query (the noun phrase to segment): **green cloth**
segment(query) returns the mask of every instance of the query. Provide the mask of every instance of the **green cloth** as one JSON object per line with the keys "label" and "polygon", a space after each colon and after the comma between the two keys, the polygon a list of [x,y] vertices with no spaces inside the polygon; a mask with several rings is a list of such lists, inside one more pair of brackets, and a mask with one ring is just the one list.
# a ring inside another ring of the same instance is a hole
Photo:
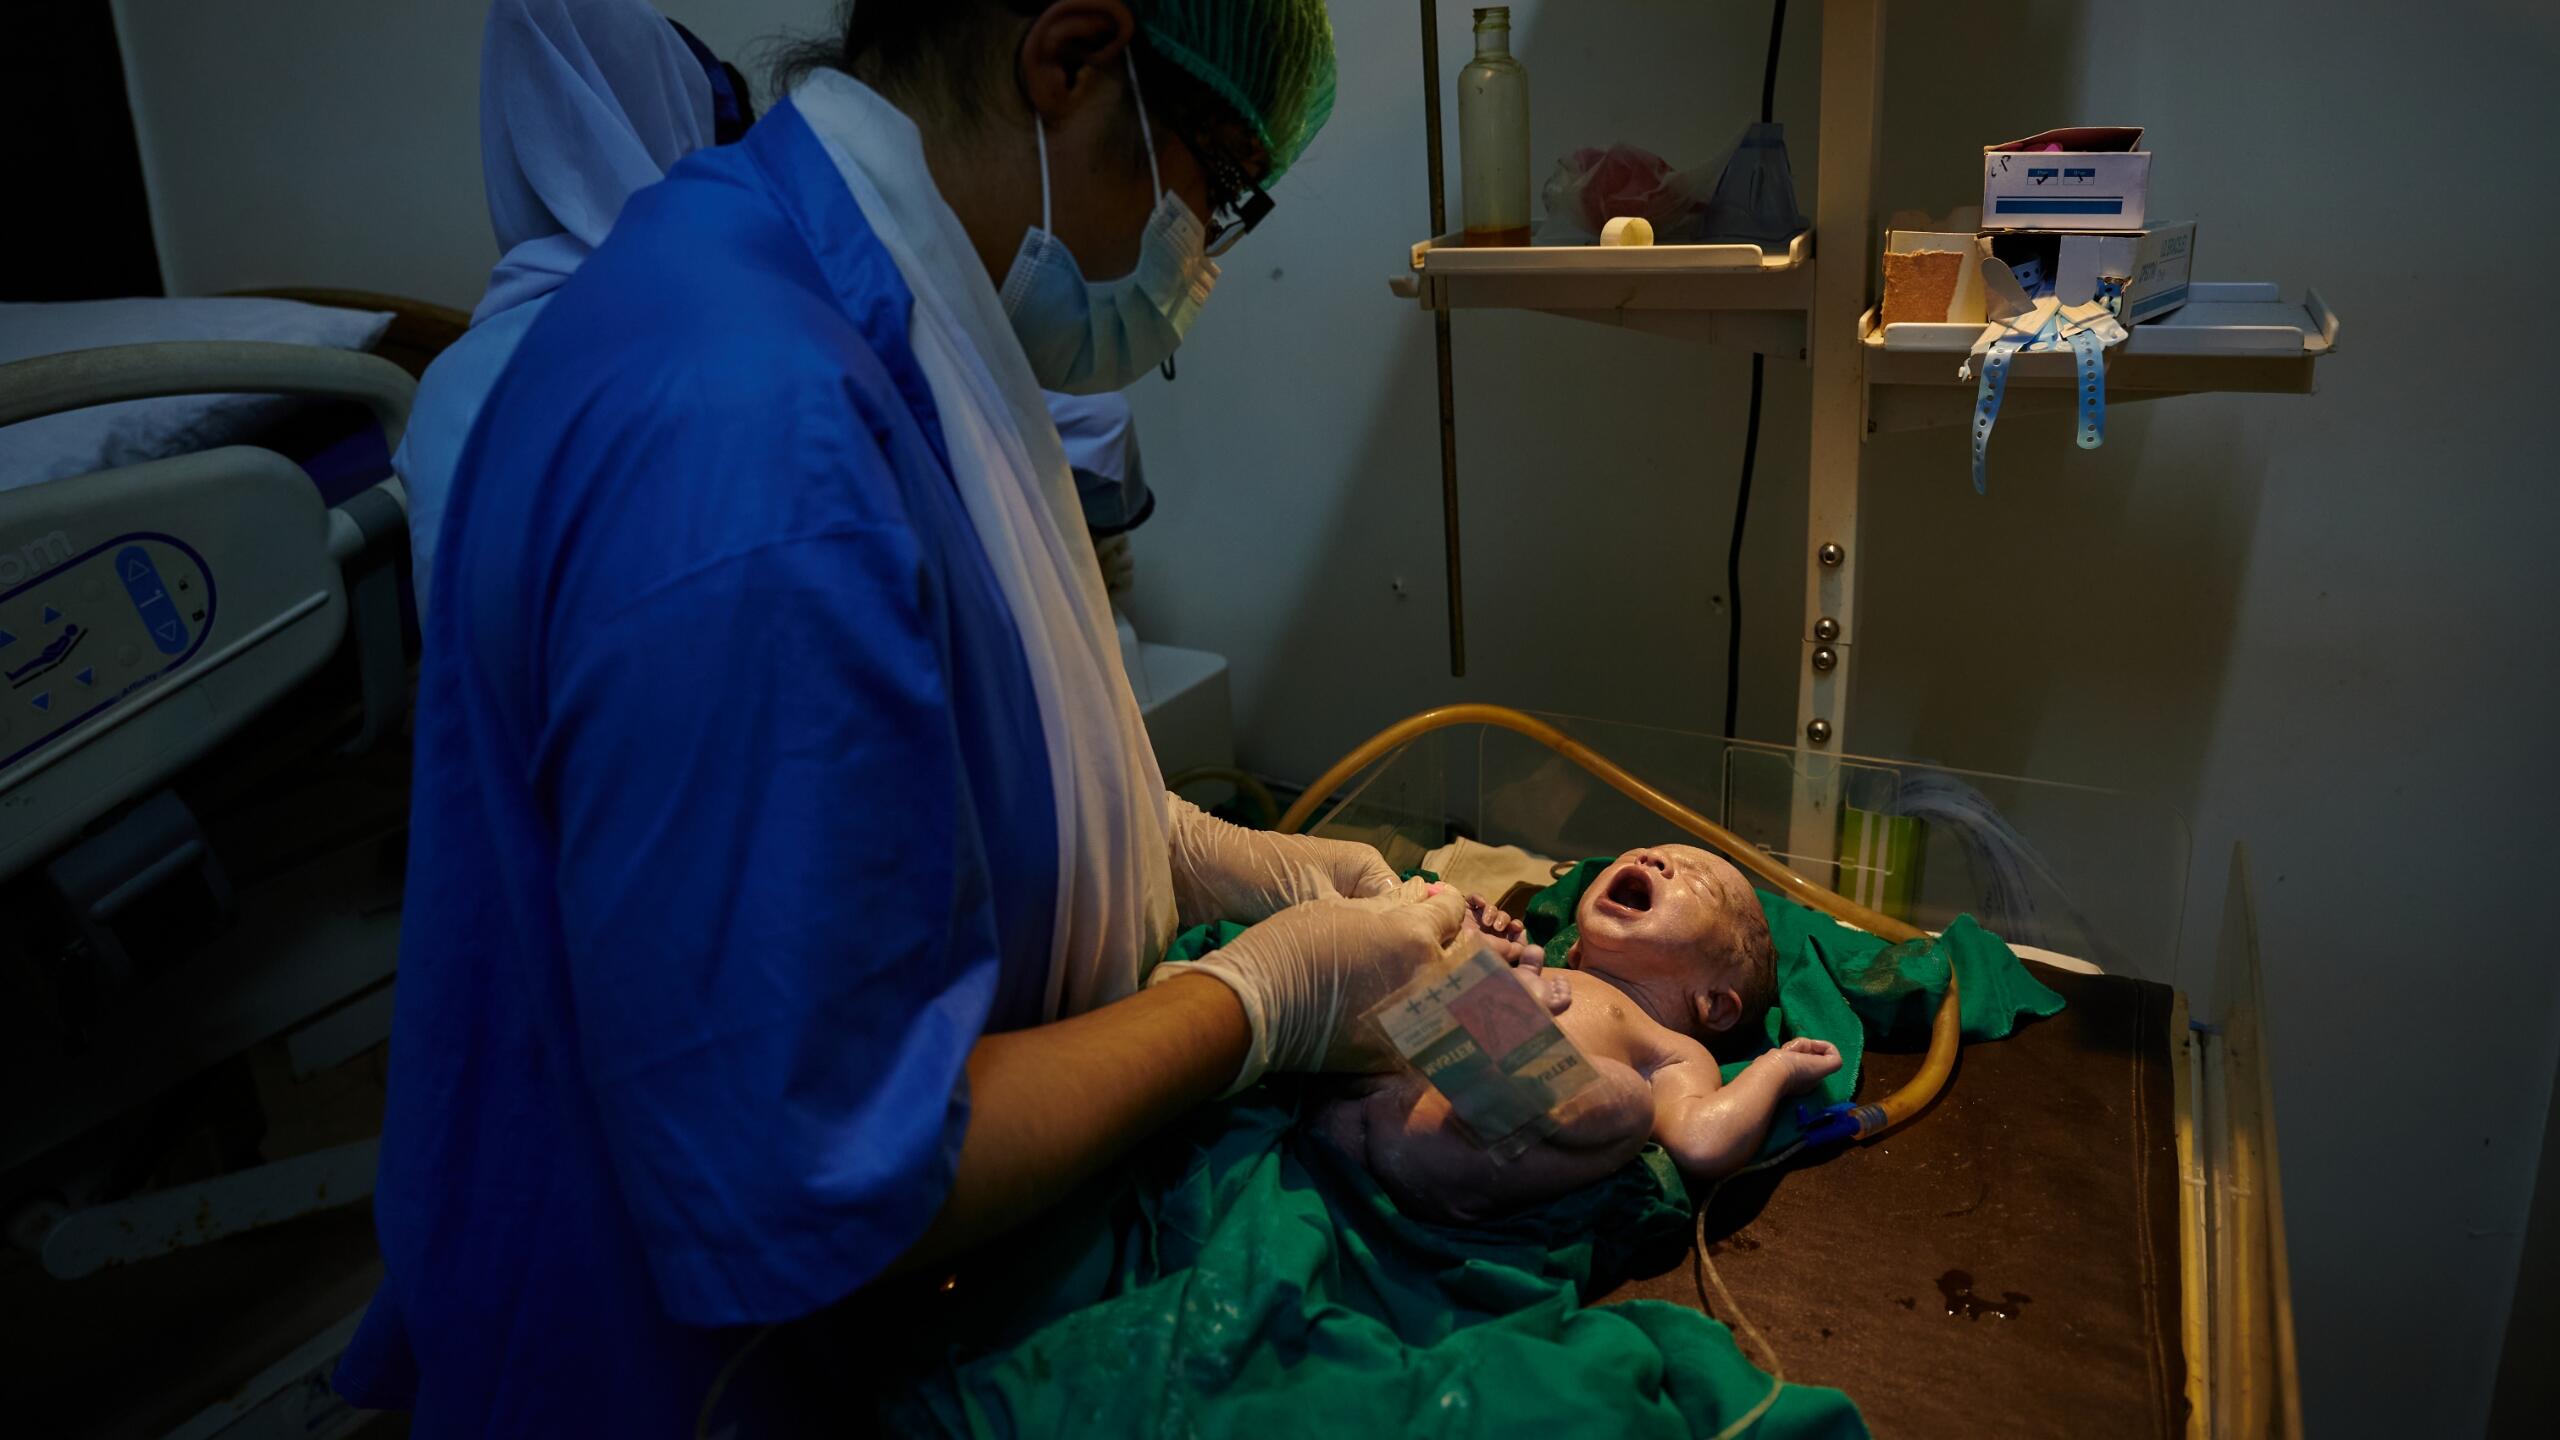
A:
{"label": "green cloth", "polygon": [[[1686,1306],[1644,1300],[1588,1309],[1581,1299],[1613,1287],[1641,1255],[1653,1270],[1675,1262],[1690,1236],[1691,1212],[1677,1174],[1657,1149],[1607,1181],[1500,1224],[1454,1230],[1404,1218],[1369,1175],[1296,1123],[1323,1093],[1307,1081],[1278,1080],[1204,1111],[1139,1154],[1114,1193],[1041,1221],[1010,1256],[979,1268],[1031,1289],[980,1322],[999,1342],[950,1345],[883,1417],[894,1432],[1123,1436],[1532,1435],[1713,1436],[1769,1395],[1771,1380],[1746,1360],[1723,1325]],[[1852,1401],[1835,1389],[1788,1385],[1751,1433],[1762,1438],[1865,1435]]]}
{"label": "green cloth", "polygon": [[[1494,1225],[1452,1229],[1404,1218],[1371,1176],[1297,1124],[1326,1094],[1320,1083],[1281,1077],[1200,1112],[1138,1153],[1111,1185],[1086,1192],[1031,1227],[980,1273],[1004,1276],[1001,1286],[963,1282],[956,1293],[980,1297],[950,1328],[907,1338],[918,1350],[899,1370],[921,1377],[891,1400],[885,1418],[898,1433],[1187,1436],[1575,1434],[1713,1436],[1768,1396],[1770,1384],[1717,1321],[1689,1307],[1645,1300],[1587,1309],[1581,1300],[1674,1262],[1691,1238],[1692,1204],[1659,1146],[1605,1182]],[[1811,1033],[1840,1046],[1846,1062],[1818,1100],[1846,1100],[1853,1093],[1866,1029],[1924,1033],[1951,964],[1962,977],[1964,1031],[1969,1040],[2006,1036],[2020,1014],[2051,1015],[2063,1005],[1996,940],[1962,918],[1939,940],[1894,947],[1764,892],[1781,981],[1766,1040]],[[1866,1434],[1853,1403],[1838,1390],[1788,1385],[1750,1433],[1765,1440]],[[1556,965],[1570,948],[1576,902],[1607,861],[1584,862],[1532,901],[1526,922]],[[1166,958],[1195,960],[1243,932],[1224,923],[1184,932]],[[1782,1114],[1769,1146],[1790,1143],[1796,1123]]]}
{"label": "green cloth", "polygon": [[[1769,1013],[1761,1048],[1803,1035],[1830,1041],[1840,1050],[1844,1064],[1798,1103],[1814,1113],[1855,1095],[1867,1033],[1925,1036],[1952,967],[1960,982],[1959,1011],[1963,1036],[1969,1043],[2001,1039],[2013,1032],[2020,1016],[2046,1017],[2064,1008],[2062,997],[2035,979],[2007,946],[1964,914],[1937,936],[1894,945],[1778,895],[1757,891],[1775,949],[1779,996]],[[1582,861],[1531,899],[1523,918],[1531,940],[1544,946],[1549,966],[1562,966],[1579,934],[1573,920],[1584,891],[1614,860],[1601,858]],[[1762,1150],[1767,1155],[1793,1143],[1800,1129],[1791,1107],[1782,1110]],[[1728,1081],[1750,1061],[1746,1056],[1721,1067]]]}

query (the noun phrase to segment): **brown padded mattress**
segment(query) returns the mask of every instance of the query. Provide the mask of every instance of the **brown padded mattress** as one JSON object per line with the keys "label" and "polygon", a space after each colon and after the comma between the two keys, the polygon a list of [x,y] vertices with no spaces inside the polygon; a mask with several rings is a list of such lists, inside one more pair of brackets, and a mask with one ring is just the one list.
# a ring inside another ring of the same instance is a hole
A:
{"label": "brown padded mattress", "polygon": [[[2035,974],[2066,997],[2067,1009],[2002,1041],[1967,1047],[1947,1091],[1906,1129],[1774,1179],[1767,1172],[1730,1183],[1716,1198],[1705,1230],[1725,1285],[1774,1348],[1788,1380],[1845,1389],[1879,1436],[2036,1435],[2175,1437],[2184,1429],[2177,1169],[2173,1123],[2171,990],[2162,984],[2036,968]],[[1701,1307],[1692,1261],[1622,1286],[1603,1302],[1645,1297]],[[1868,1050],[1861,1099],[1886,1094],[1917,1070],[1920,1055]]]}

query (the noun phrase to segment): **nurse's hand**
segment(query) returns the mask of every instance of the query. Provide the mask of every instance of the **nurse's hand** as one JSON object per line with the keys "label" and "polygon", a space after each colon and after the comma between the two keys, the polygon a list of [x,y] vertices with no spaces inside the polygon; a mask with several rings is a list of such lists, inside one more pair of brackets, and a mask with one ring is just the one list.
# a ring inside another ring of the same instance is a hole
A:
{"label": "nurse's hand", "polygon": [[[1377,1071],[1393,1068],[1395,1057],[1366,1015],[1418,975],[1449,965],[1485,939],[1465,926],[1469,908],[1459,891],[1443,886],[1420,898],[1401,892],[1361,899],[1318,900],[1295,906],[1252,927],[1227,945],[1195,962],[1172,962],[1156,967],[1150,985],[1192,972],[1217,978],[1234,990],[1244,1008],[1253,1037],[1245,1064],[1228,1093],[1243,1089],[1270,1071]],[[1549,994],[1550,1007],[1562,1009],[1563,994]]]}
{"label": "nurse's hand", "polygon": [[1184,926],[1215,920],[1231,920],[1251,924],[1313,899],[1378,897],[1396,891],[1398,878],[1375,848],[1361,843],[1254,830],[1224,822],[1182,799],[1169,796],[1167,810],[1170,857],[1178,913]]}

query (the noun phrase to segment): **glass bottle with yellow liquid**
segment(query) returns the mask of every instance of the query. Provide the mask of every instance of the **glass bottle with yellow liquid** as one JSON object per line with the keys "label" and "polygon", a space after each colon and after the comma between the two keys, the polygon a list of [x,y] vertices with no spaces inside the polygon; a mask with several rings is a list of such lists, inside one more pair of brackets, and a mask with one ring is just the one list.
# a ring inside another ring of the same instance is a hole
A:
{"label": "glass bottle with yellow liquid", "polygon": [[1529,97],[1527,72],[1509,49],[1509,6],[1494,6],[1474,10],[1475,56],[1457,78],[1465,245],[1470,246],[1527,246],[1530,242]]}

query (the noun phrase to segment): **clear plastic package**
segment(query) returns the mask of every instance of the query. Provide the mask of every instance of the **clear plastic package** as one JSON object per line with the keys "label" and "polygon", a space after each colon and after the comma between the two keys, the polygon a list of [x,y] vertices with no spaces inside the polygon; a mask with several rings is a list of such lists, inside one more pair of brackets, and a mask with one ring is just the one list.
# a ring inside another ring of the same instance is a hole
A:
{"label": "clear plastic package", "polygon": [[1645,219],[1653,228],[1656,244],[1703,244],[1707,238],[1708,201],[1723,165],[1676,172],[1662,157],[1630,144],[1579,149],[1560,159],[1543,187],[1544,216],[1536,231],[1537,243],[1551,245],[1591,245],[1599,242],[1607,221],[1623,215]]}
{"label": "clear plastic package", "polygon": [[1543,1002],[1506,963],[1481,948],[1449,969],[1420,978],[1370,1012],[1399,1056],[1447,1099],[1471,1139],[1500,1158],[1509,1159],[1555,1130],[1572,1115],[1583,1093],[1597,1078],[1590,1062],[1556,1024]]}
{"label": "clear plastic package", "polygon": [[1632,216],[1648,220],[1659,244],[1748,243],[1782,247],[1810,224],[1798,207],[1782,126],[1764,122],[1748,126],[1733,148],[1707,165],[1676,170],[1657,154],[1626,144],[1576,150],[1560,160],[1543,187],[1544,215],[1535,234],[1538,244],[1591,245],[1610,218]]}

